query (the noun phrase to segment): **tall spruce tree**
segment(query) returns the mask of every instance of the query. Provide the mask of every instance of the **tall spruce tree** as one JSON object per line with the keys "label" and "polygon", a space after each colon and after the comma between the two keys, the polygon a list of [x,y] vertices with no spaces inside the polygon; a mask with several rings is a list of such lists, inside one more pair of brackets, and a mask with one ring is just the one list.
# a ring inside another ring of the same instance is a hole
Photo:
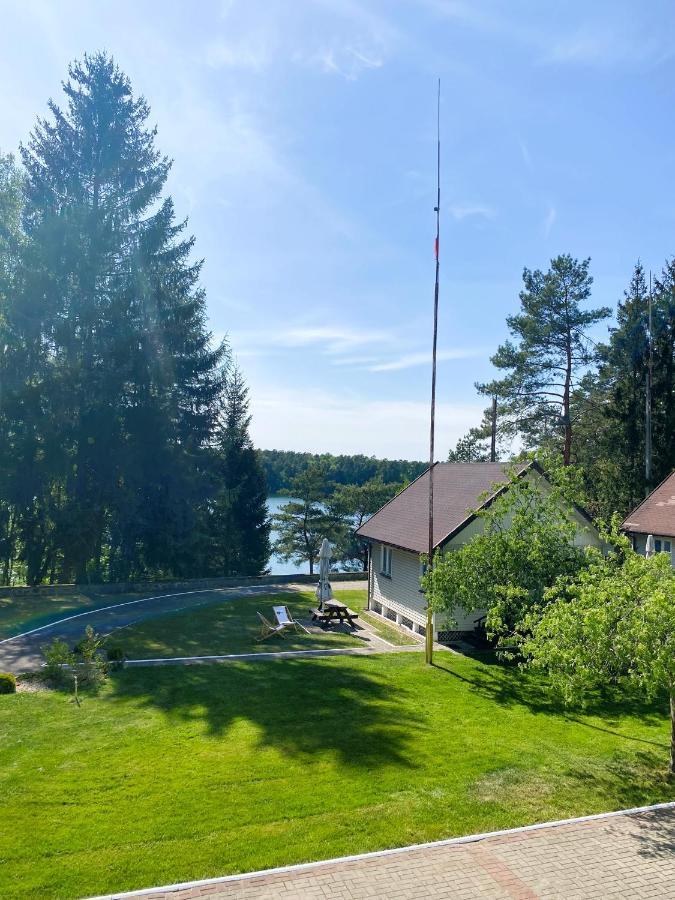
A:
{"label": "tall spruce tree", "polygon": [[610,328],[609,342],[599,346],[599,370],[583,382],[573,401],[578,410],[578,420],[574,459],[581,464],[586,474],[588,490],[596,513],[607,516],[616,510],[625,514],[643,498],[645,490],[645,401],[648,349],[648,287],[643,267],[639,260],[634,269],[630,283],[617,307],[616,326]]}
{"label": "tall spruce tree", "polygon": [[212,347],[206,325],[205,298],[199,284],[200,264],[191,260],[194,238],[185,236],[186,222],[176,222],[171,198],[161,196],[171,164],[155,148],[155,129],[146,127],[150,109],[142,97],[134,97],[129,80],[106,54],[97,53],[71,65],[64,87],[66,109],[50,101],[51,119],[40,119],[22,153],[26,175],[24,225],[27,238],[23,254],[21,283],[6,313],[14,340],[14,370],[29,377],[25,386],[17,376],[14,403],[22,408],[15,422],[19,457],[30,484],[16,500],[28,580],[39,581],[48,574],[64,579],[125,578],[141,574],[189,574],[194,556],[195,513],[205,493],[204,451],[214,432],[223,376],[224,346]]}
{"label": "tall spruce tree", "polygon": [[19,261],[23,238],[21,219],[23,200],[23,179],[12,155],[0,154],[0,583],[9,584],[12,578],[16,552],[17,532],[16,510],[12,500],[12,496],[21,476],[17,463],[15,442],[11,422],[17,411],[11,408],[9,401],[16,387],[16,374],[13,370],[12,360],[14,353],[13,339],[8,320],[8,309],[16,289]]}
{"label": "tall spruce tree", "polygon": [[652,339],[653,361],[652,410],[653,463],[651,483],[647,484],[645,468],[645,425],[646,387],[649,350],[648,314],[649,292],[647,278],[642,264],[637,262],[630,283],[617,307],[617,325],[610,329],[609,341],[599,348],[600,364],[598,372],[585,380],[574,402],[578,410],[577,440],[575,446],[575,460],[584,468],[593,511],[606,517],[616,510],[624,516],[639,503],[643,496],[675,468],[675,384],[673,379],[675,356],[675,270],[671,263],[666,263],[662,275],[655,280],[652,301]]}
{"label": "tall spruce tree", "polygon": [[653,374],[653,480],[650,488],[657,484],[675,468],[675,258],[671,258],[665,264],[659,277],[655,279],[653,310],[653,355],[654,359]]}
{"label": "tall spruce tree", "polygon": [[266,497],[266,483],[261,461],[252,443],[249,432],[251,417],[249,410],[248,390],[240,370],[235,366],[228,376],[224,393],[223,412],[217,433],[213,469],[214,491],[207,507],[210,555],[203,568],[214,574],[227,576],[246,575],[259,575],[265,571],[270,553],[270,526],[267,514]]}
{"label": "tall spruce tree", "polygon": [[507,317],[507,324],[514,339],[501,345],[492,359],[493,365],[507,374],[501,379],[476,386],[482,394],[499,398],[501,431],[521,435],[529,447],[545,444],[558,444],[565,466],[571,462],[573,436],[572,395],[586,369],[596,358],[595,348],[588,335],[589,328],[611,315],[608,308],[582,309],[591,294],[592,278],[589,273],[590,259],[579,261],[565,253],[553,259],[547,272],[523,270],[524,289],[520,292],[521,313]]}

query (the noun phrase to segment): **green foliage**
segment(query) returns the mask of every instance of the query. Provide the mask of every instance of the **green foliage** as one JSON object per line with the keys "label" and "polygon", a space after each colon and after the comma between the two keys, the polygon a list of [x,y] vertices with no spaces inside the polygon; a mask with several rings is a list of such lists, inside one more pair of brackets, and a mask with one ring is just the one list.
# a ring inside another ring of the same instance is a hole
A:
{"label": "green foliage", "polygon": [[109,664],[116,669],[121,668],[126,659],[126,652],[124,648],[121,644],[106,644],[106,657]]}
{"label": "green foliage", "polygon": [[0,694],[10,694],[16,692],[16,678],[12,673],[0,672]]}
{"label": "green foliage", "polygon": [[[147,102],[133,94],[129,80],[107,55],[99,53],[72,64],[64,86],[65,108],[50,101],[50,118],[39,120],[21,154],[26,174],[22,181],[23,233],[12,244],[12,289],[0,308],[0,382],[3,388],[0,409],[0,457],[0,545],[3,580],[92,582],[158,576],[199,576],[201,521],[211,483],[208,465],[229,358],[226,346],[214,346],[206,324],[206,298],[199,284],[200,264],[193,261],[194,240],[176,218],[171,199],[163,194],[171,163],[157,150]],[[7,271],[4,235],[14,233],[16,177],[0,165],[0,270]]]}
{"label": "green foliage", "polygon": [[341,524],[327,509],[327,503],[332,487],[327,478],[327,468],[323,463],[312,462],[302,473],[294,478],[291,484],[292,493],[297,499],[281,506],[280,511],[274,518],[274,526],[278,534],[273,550],[281,559],[290,560],[297,564],[308,561],[310,574],[314,574],[314,569],[322,541],[325,537],[332,542],[338,538],[341,532]]}
{"label": "green foliage", "polygon": [[386,483],[398,484],[415,480],[427,467],[428,463],[399,460],[378,459],[361,455],[342,455],[301,453],[292,451],[260,450],[260,457],[264,468],[269,494],[292,495],[292,481],[312,463],[318,464],[324,467],[328,480],[338,485],[363,485],[366,481],[380,480]]}
{"label": "green foliage", "polygon": [[653,330],[653,378],[652,395],[653,469],[652,482],[647,486],[645,472],[645,402],[649,347],[648,317],[649,291],[643,266],[637,262],[629,286],[617,308],[617,325],[610,329],[609,342],[599,347],[600,361],[598,372],[586,377],[574,398],[577,437],[574,458],[585,468],[588,488],[595,512],[606,517],[616,510],[625,516],[643,499],[646,489],[651,489],[670,473],[675,466],[675,267],[670,261],[654,284],[652,308]]}
{"label": "green foliage", "polygon": [[105,639],[94,631],[88,624],[82,637],[72,650],[63,640],[55,639],[48,645],[42,648],[45,664],[44,670],[47,677],[54,685],[70,688],[73,684],[73,676],[77,676],[79,686],[97,690],[105,679],[107,672],[107,666],[103,654]]}
{"label": "green foliage", "polygon": [[344,568],[367,570],[368,553],[365,544],[354,536],[354,532],[385,504],[404,488],[405,484],[387,483],[378,478],[373,478],[361,485],[338,485],[327,502],[330,515],[337,523],[333,533],[334,546],[333,551],[334,558],[342,563]]}
{"label": "green foliage", "polygon": [[491,362],[506,373],[502,379],[477,386],[481,394],[498,397],[501,433],[520,434],[529,447],[537,447],[553,441],[567,465],[571,459],[572,437],[571,399],[573,390],[587,368],[596,358],[595,348],[588,336],[589,329],[610,315],[610,310],[605,307],[587,310],[582,307],[591,295],[592,278],[589,273],[589,259],[579,261],[566,254],[553,258],[548,272],[523,270],[524,289],[520,292],[521,313],[507,317],[507,325],[515,341],[510,340],[499,347]]}
{"label": "green foliage", "polygon": [[574,577],[557,583],[547,594],[548,605],[541,616],[532,616],[526,624],[530,634],[525,637],[523,649],[533,668],[545,670],[552,686],[569,702],[578,702],[596,688],[624,682],[636,688],[649,700],[665,694],[670,698],[672,722],[671,772],[675,773],[675,574],[669,554],[660,553],[648,559],[634,553],[625,538],[619,539],[618,549],[605,556],[598,552],[589,553],[590,564]]}
{"label": "green foliage", "polygon": [[265,571],[270,553],[269,526],[266,503],[267,487],[260,459],[253,447],[249,432],[250,421],[248,391],[241,373],[235,366],[226,379],[222,412],[216,434],[215,446],[212,451],[211,468],[213,485],[206,507],[204,522],[204,551],[201,569],[203,575],[234,576],[258,575]]}
{"label": "green foliage", "polygon": [[74,669],[76,658],[74,653],[65,641],[58,639],[54,639],[50,644],[42,648],[42,652],[45,660],[44,672],[49,681],[57,685],[64,685],[72,682],[72,670]]}
{"label": "green foliage", "polygon": [[456,606],[469,612],[482,609],[487,611],[486,627],[489,634],[501,638],[510,637],[518,628],[531,610],[540,608],[545,598],[546,589],[552,586],[560,575],[573,575],[584,565],[585,553],[573,544],[579,526],[573,517],[570,505],[578,498],[578,472],[560,468],[550,468],[550,482],[537,475],[519,477],[513,473],[508,484],[490,505],[476,512],[483,525],[482,531],[463,546],[437,555],[433,569],[423,577],[423,586],[436,610],[450,612]]}
{"label": "green foliage", "polygon": [[107,666],[103,653],[105,645],[105,638],[95,632],[92,626],[88,625],[85,629],[84,637],[75,646],[75,673],[78,677],[79,684],[84,687],[88,687],[97,690],[101,686],[107,674]]}
{"label": "green foliage", "polygon": [[[493,423],[492,418],[493,414],[491,406],[484,410],[482,421],[478,427],[473,427],[462,437],[457,442],[455,448],[450,450],[448,454],[448,461],[469,463],[478,462],[489,462],[491,455],[491,444]],[[503,458],[506,452],[505,436],[500,428],[499,421],[499,415],[497,415],[495,439],[495,456],[497,460]]]}

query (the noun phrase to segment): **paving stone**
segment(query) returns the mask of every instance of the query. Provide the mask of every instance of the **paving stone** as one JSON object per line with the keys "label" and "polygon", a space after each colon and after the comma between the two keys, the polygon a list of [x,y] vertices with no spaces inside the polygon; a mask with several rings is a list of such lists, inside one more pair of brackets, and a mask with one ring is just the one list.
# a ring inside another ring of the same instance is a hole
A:
{"label": "paving stone", "polygon": [[562,825],[534,831],[525,831],[463,844],[438,845],[365,859],[245,878],[235,881],[223,880],[207,886],[141,895],[148,900],[185,900],[197,896],[215,900],[294,900],[359,900],[363,898],[382,898],[388,900],[478,900],[598,900],[602,898],[675,900],[675,807],[653,811]]}

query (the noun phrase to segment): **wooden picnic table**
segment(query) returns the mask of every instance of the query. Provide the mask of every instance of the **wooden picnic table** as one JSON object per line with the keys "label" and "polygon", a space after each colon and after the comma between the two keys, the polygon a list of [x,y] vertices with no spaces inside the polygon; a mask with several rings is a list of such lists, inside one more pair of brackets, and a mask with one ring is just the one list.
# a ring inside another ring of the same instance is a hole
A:
{"label": "wooden picnic table", "polygon": [[349,609],[346,605],[340,603],[334,600],[323,602],[323,607],[321,611],[313,610],[313,618],[321,618],[327,625],[334,621],[341,623],[346,622],[353,628],[356,624],[354,620],[358,618],[358,614]]}

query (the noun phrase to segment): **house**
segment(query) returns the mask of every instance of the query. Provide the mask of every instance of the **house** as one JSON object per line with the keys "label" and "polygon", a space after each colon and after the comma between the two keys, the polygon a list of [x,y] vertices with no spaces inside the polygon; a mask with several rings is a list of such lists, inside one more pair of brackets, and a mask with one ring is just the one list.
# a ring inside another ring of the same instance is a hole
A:
{"label": "house", "polygon": [[628,515],[622,524],[622,528],[631,539],[635,550],[643,555],[645,555],[647,538],[651,533],[654,539],[655,552],[668,552],[675,567],[675,470],[651,492],[642,503]]}
{"label": "house", "polygon": [[[386,504],[355,533],[369,544],[368,608],[421,636],[426,632],[426,598],[420,587],[422,568],[421,556],[428,553],[429,474],[429,469]],[[482,530],[483,522],[475,510],[488,506],[508,485],[512,467],[502,463],[434,463],[434,551],[446,552],[460,547]],[[449,632],[444,614],[434,614],[434,639],[446,640],[462,632],[470,632],[483,614],[480,610],[469,614],[458,608],[452,613],[456,623]],[[603,546],[600,537],[586,511],[570,504],[569,515],[578,526],[575,544]],[[542,490],[549,490],[549,482],[536,461],[516,466],[517,477],[536,478]]]}

